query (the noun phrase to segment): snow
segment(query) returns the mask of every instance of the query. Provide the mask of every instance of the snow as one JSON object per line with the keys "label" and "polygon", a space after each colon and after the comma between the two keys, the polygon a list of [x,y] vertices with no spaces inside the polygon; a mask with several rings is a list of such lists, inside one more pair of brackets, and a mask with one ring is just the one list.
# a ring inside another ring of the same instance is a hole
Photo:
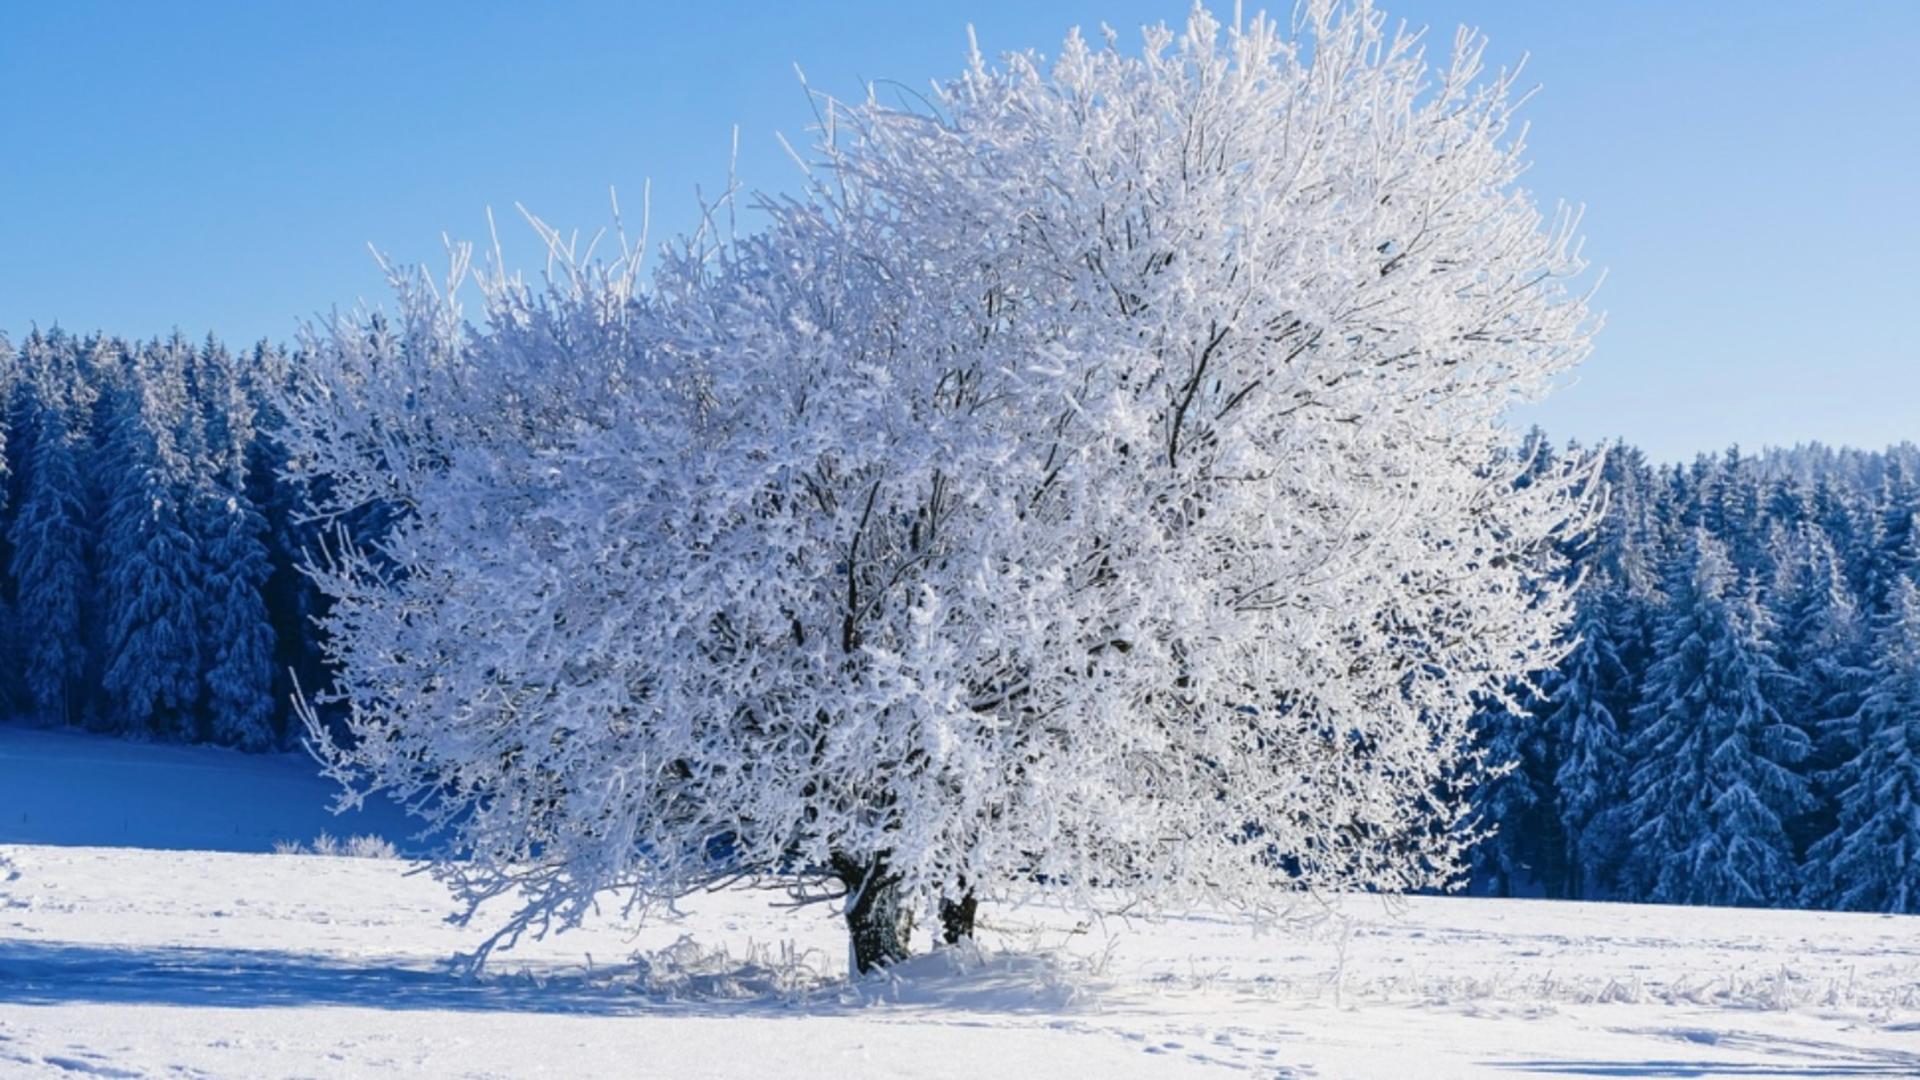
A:
{"label": "snow", "polygon": [[893,1076],[978,1077],[1007,1066],[1027,1075],[1170,1076],[1244,1070],[1267,1076],[1400,1076],[1530,1075],[1706,1075],[1743,1072],[1911,1075],[1920,1069],[1920,924],[1903,917],[1452,899],[1415,899],[1398,919],[1375,912],[1349,938],[1343,979],[1337,941],[1248,931],[1207,918],[1085,928],[1049,909],[987,912],[986,955],[971,965],[923,956],[896,978],[853,985],[816,973],[840,970],[843,933],[830,912],[771,908],[764,893],[702,895],[679,919],[633,931],[610,919],[503,955],[498,970],[475,982],[444,973],[442,960],[480,937],[440,921],[450,904],[438,886],[403,863],[294,856],[11,845],[12,874],[0,914],[0,1063],[55,1071],[63,1059],[105,1075],[355,1075],[398,1069],[429,1075]]}
{"label": "snow", "polygon": [[1920,1074],[1920,917],[1414,897],[1395,913],[1368,899],[1349,900],[1352,929],[1261,933],[1203,914],[1164,922],[1086,922],[1048,907],[984,908],[981,952],[920,956],[889,978],[847,982],[844,932],[831,910],[778,908],[779,894],[733,891],[695,896],[678,916],[635,929],[607,913],[577,931],[523,943],[476,980],[449,973],[447,958],[478,944],[485,932],[444,922],[453,905],[441,886],[407,862],[260,853],[273,839],[354,832],[320,811],[326,788],[294,759],[0,729],[0,1076],[635,1076],[707,1077],[1258,1076],[1268,1077],[1645,1076],[1908,1076]]}
{"label": "snow", "polygon": [[279,842],[311,843],[322,831],[337,837],[368,834],[387,837],[406,851],[412,828],[397,806],[370,803],[367,809],[335,817],[328,808],[338,786],[318,775],[314,761],[304,754],[249,754],[212,747],[137,743],[65,731],[41,730],[0,724],[0,844],[21,842],[267,853]]}

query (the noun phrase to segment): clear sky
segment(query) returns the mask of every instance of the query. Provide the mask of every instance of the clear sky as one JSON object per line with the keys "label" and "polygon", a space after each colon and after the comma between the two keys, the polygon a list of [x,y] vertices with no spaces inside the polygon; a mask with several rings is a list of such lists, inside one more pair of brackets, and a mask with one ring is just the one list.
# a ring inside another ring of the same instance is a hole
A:
{"label": "clear sky", "polygon": [[[872,79],[922,87],[961,69],[970,22],[989,53],[1026,47],[1052,53],[1067,26],[1109,23],[1129,35],[1142,23],[1184,17],[1180,0],[890,0],[884,2],[494,3],[3,3],[0,28],[0,327],[16,339],[33,323],[146,337],[176,327],[235,340],[290,338],[298,321],[331,306],[384,298],[368,243],[408,262],[438,257],[441,234],[480,239],[490,205],[509,236],[523,235],[511,208],[520,201],[554,224],[592,230],[607,220],[607,188],[617,185],[630,220],[651,177],[656,237],[691,225],[696,182],[711,193],[724,183],[732,127],[740,127],[740,178],[753,188],[780,189],[795,175],[772,133],[800,139],[810,115],[791,68],[798,62],[816,86],[850,95]],[[1920,2],[1776,3],[1381,0],[1388,13],[1434,29],[1442,46],[1461,22],[1487,31],[1496,63],[1530,54],[1533,189],[1543,200],[1585,203],[1589,255],[1610,274],[1599,298],[1609,323],[1579,379],[1532,415],[1560,436],[1624,436],[1665,460],[1736,442],[1748,447],[1813,440],[1874,447],[1920,435]],[[521,241],[508,252],[531,261],[536,249]]]}

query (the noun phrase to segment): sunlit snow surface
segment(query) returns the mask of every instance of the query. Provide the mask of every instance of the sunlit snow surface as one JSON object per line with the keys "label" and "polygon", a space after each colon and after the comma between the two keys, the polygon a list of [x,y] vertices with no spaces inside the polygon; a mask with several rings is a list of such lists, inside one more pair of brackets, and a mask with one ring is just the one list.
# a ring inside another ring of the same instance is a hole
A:
{"label": "sunlit snow surface", "polygon": [[[831,911],[779,909],[779,894],[734,891],[691,899],[683,917],[634,931],[610,919],[506,953],[480,981],[449,975],[443,962],[481,937],[442,921],[451,906],[437,884],[405,863],[308,856],[2,843],[0,876],[0,1075],[221,1076],[1100,1077],[1214,1075],[1329,1077],[1562,1076],[1920,1076],[1920,918],[1514,901],[1416,899],[1396,914],[1353,900],[1351,933],[1261,935],[1220,919],[1089,923],[1044,907],[986,909],[983,952],[922,957],[891,978],[847,984],[843,938]],[[0,816],[33,815],[21,792],[50,788],[18,739],[0,738]],[[227,768],[199,773],[201,795],[268,833],[272,808],[246,804],[248,766],[220,757]]]}

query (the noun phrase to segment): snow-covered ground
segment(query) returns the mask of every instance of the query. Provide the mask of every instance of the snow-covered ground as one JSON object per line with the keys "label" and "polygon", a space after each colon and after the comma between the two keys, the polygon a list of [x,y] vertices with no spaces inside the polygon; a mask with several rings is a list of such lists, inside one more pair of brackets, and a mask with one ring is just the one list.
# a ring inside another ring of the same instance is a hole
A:
{"label": "snow-covered ground", "polygon": [[[778,894],[731,892],[695,897],[680,918],[633,930],[610,919],[506,953],[480,981],[450,975],[444,961],[482,936],[442,921],[451,906],[438,885],[403,862],[270,854],[2,842],[0,874],[0,1075],[227,1076],[1092,1077],[1228,1075],[1324,1077],[1571,1076],[1920,1076],[1920,918],[1514,901],[1415,899],[1395,914],[1356,900],[1350,933],[1256,935],[1219,919],[1089,923],[1044,907],[986,910],[983,954],[923,956],[892,978],[847,984],[842,933],[831,911],[778,909]],[[326,821],[268,821],[280,800],[252,806],[215,780],[295,768],[291,762],[191,750],[102,744],[106,760],[213,761],[192,790],[230,808],[231,825],[203,824],[213,834],[306,838]],[[33,755],[79,736],[0,737],[0,808],[10,841],[35,838],[19,822],[24,790],[61,770]],[[111,801],[81,773],[68,781]]]}

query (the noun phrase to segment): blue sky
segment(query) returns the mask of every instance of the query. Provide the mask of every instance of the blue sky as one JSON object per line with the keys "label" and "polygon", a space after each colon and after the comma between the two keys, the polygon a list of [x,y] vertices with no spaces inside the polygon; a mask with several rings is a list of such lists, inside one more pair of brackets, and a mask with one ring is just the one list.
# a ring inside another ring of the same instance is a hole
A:
{"label": "blue sky", "polygon": [[[656,237],[691,225],[696,182],[711,192],[724,184],[732,126],[740,126],[740,177],[751,186],[778,190],[794,176],[772,133],[799,136],[810,116],[791,69],[799,62],[815,85],[847,95],[880,78],[918,87],[960,69],[970,22],[988,51],[1054,48],[1068,25],[1132,27],[1185,14],[1178,1],[701,3],[400,4],[90,3],[8,4],[0,33],[0,327],[16,338],[33,322],[145,336],[175,327],[237,340],[290,337],[301,317],[385,293],[367,243],[408,261],[438,258],[441,234],[478,239],[492,205],[511,239],[516,201],[556,224],[592,230],[607,219],[607,187],[617,186],[631,218],[651,177]],[[1600,298],[1609,325],[1579,379],[1529,415],[1564,437],[1624,436],[1666,460],[1721,446],[1822,441],[1871,447],[1920,436],[1920,361],[1911,312],[1920,311],[1920,3],[1787,4],[1382,0],[1389,13],[1447,35],[1460,22],[1485,30],[1496,62],[1530,54],[1533,188],[1542,199],[1586,203],[1587,253],[1610,273]],[[508,256],[535,256],[524,240]]]}

